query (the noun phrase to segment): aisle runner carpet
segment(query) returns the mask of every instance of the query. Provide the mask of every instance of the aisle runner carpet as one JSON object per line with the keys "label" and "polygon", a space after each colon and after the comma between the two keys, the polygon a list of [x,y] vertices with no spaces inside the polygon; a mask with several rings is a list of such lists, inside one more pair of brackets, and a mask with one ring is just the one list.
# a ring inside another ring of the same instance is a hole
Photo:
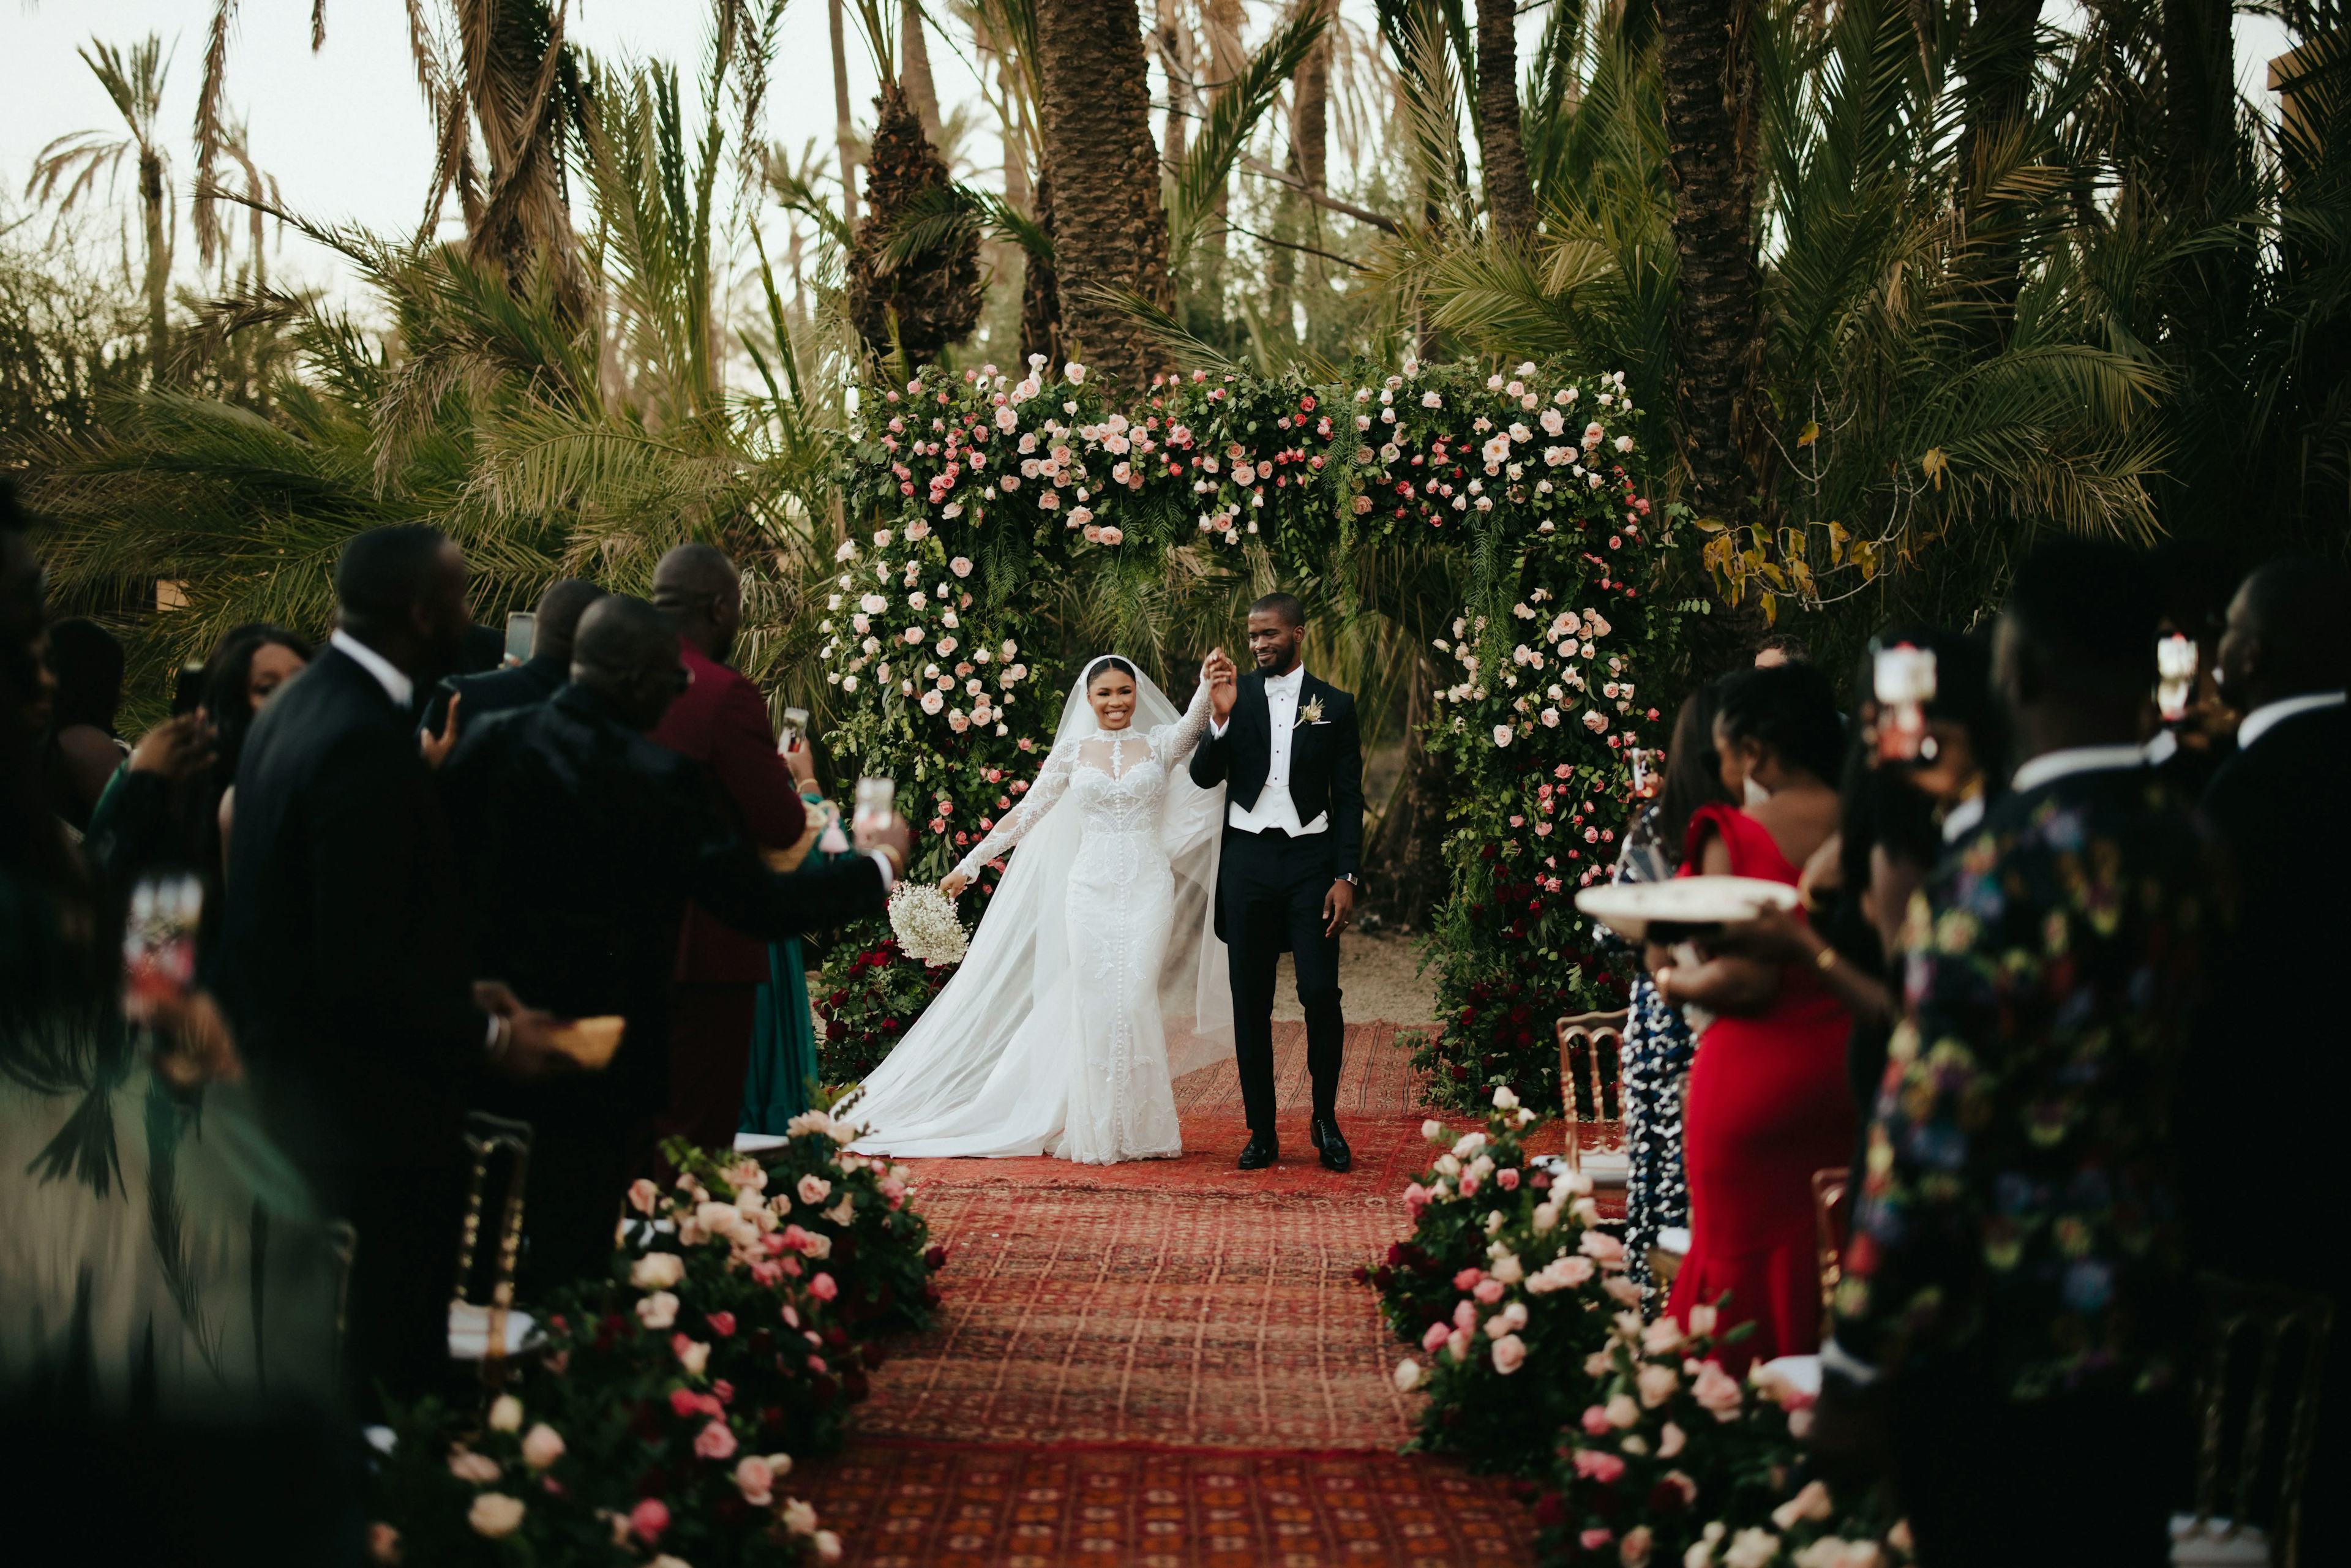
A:
{"label": "aisle runner carpet", "polygon": [[1182,1159],[1089,1168],[1052,1160],[907,1161],[934,1234],[950,1249],[941,1320],[934,1331],[895,1344],[859,1416],[849,1452],[807,1473],[812,1500],[864,1568],[1092,1568],[1526,1562],[1532,1526],[1504,1484],[1395,1449],[1412,1433],[1412,1411],[1389,1377],[1400,1352],[1353,1271],[1405,1232],[1401,1186],[1426,1165],[1409,1044],[1388,1024],[1351,1026],[1339,1113],[1357,1157],[1350,1176],[1322,1172],[1306,1141],[1302,1027],[1276,1026],[1285,1161],[1272,1172],[1241,1173],[1232,1164],[1245,1134],[1230,1064],[1190,1075],[1176,1085],[1187,1153]]}

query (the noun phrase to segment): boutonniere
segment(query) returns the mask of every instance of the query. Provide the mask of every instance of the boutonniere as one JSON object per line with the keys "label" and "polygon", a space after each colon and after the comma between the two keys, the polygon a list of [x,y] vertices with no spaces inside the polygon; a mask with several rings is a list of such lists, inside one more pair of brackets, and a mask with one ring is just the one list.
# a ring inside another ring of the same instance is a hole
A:
{"label": "boutonniere", "polygon": [[1317,697],[1304,704],[1299,711],[1297,725],[1319,725],[1324,722],[1323,708],[1321,699]]}

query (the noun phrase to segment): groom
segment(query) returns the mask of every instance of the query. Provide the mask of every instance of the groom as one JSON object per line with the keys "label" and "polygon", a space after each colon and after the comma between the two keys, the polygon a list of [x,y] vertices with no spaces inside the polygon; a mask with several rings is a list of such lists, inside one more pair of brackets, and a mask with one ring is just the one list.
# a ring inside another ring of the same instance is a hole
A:
{"label": "groom", "polygon": [[1278,955],[1285,946],[1294,954],[1299,998],[1305,1016],[1313,1103],[1309,1132],[1325,1168],[1345,1173],[1353,1156],[1333,1119],[1344,1032],[1338,979],[1339,934],[1352,919],[1362,838],[1361,759],[1358,724],[1352,696],[1311,677],[1299,664],[1304,610],[1295,596],[1275,592],[1251,605],[1246,627],[1256,672],[1235,679],[1228,663],[1211,686],[1211,731],[1191,758],[1190,776],[1204,789],[1228,785],[1216,912],[1216,932],[1228,945],[1235,1013],[1237,1061],[1250,1135],[1238,1163],[1244,1171],[1270,1167],[1279,1157],[1272,1067],[1271,1015]]}

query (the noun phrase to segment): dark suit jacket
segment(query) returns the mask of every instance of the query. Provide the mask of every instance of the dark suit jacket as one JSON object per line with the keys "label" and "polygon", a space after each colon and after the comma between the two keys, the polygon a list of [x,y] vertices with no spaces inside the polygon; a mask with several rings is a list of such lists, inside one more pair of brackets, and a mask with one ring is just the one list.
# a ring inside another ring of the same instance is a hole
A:
{"label": "dark suit jacket", "polygon": [[567,685],[549,702],[466,727],[441,773],[483,966],[530,1003],[569,1016],[623,1015],[630,1024],[613,1071],[619,1082],[658,1094],[666,1081],[667,1000],[687,898],[759,942],[883,913],[880,868],[864,856],[784,875],[768,872],[753,848],[714,808],[703,768],[625,727],[592,693]]}
{"label": "dark suit jacket", "polygon": [[2198,1183],[2191,1195],[2203,1209],[2195,1230],[2205,1261],[2228,1272],[2325,1287],[2339,1284],[2343,1225],[2335,1201],[2337,1113],[2332,1097],[2311,1091],[2335,1071],[2346,1034],[2341,999],[2327,980],[2342,965],[2351,932],[2343,900],[2351,882],[2351,821],[2338,802],[2351,767],[2351,710],[2336,706],[2281,720],[2218,770],[2204,798],[2204,814],[2231,855],[2236,914],[2226,946],[2228,986],[2202,1035],[2187,1094],[2198,1131],[2218,1135],[2209,1100],[2214,1087],[2244,1082],[2252,1072],[2286,1089],[2260,1096],[2259,1141],[2263,1153],[2262,1201],[2252,1202],[2231,1182]]}
{"label": "dark suit jacket", "polygon": [[411,720],[363,666],[331,646],[276,695],[252,728],[238,767],[224,931],[214,956],[214,984],[236,1029],[241,1051],[276,1135],[329,1194],[369,1169],[455,1163],[464,1099],[484,1056],[486,1019],[470,1000],[471,967],[445,821]]}
{"label": "dark suit jacket", "polygon": [[[776,750],[765,700],[748,678],[710,659],[692,642],[680,638],[680,652],[692,681],[652,734],[650,739],[703,766],[712,804],[721,816],[759,849],[787,849],[799,840],[805,823],[805,810],[796,783]],[[676,954],[675,978],[682,982],[754,985],[768,979],[765,943],[737,931],[707,909],[690,907]]]}
{"label": "dark suit jacket", "polygon": [[569,661],[551,655],[536,655],[517,665],[444,678],[432,693],[423,714],[421,727],[437,735],[444,725],[451,696],[462,694],[465,699],[459,714],[461,727],[495,714],[543,702],[569,681]]}
{"label": "dark suit jacket", "polygon": [[[1292,735],[1289,792],[1301,824],[1328,812],[1339,875],[1353,875],[1359,870],[1364,802],[1361,789],[1362,764],[1358,720],[1353,697],[1310,674],[1303,676],[1299,703],[1301,716],[1310,704],[1322,703],[1322,723],[1298,722]],[[1252,671],[1238,678],[1235,706],[1224,736],[1205,735],[1190,762],[1191,779],[1204,789],[1227,785],[1228,802],[1252,809],[1264,787],[1270,767],[1271,724],[1263,675]]]}

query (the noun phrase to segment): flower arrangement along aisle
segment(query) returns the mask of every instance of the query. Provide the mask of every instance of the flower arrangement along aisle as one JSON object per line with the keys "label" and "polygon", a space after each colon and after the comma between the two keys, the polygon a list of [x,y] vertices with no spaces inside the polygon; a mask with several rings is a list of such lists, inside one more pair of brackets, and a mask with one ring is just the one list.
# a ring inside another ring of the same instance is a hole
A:
{"label": "flower arrangement along aisle", "polygon": [[[1637,412],[1620,376],[1413,364],[1326,385],[1199,371],[1155,380],[1115,409],[1074,364],[1055,382],[1038,359],[1022,373],[925,371],[904,384],[865,388],[845,484],[852,535],[841,543],[820,635],[837,713],[834,748],[868,772],[897,778],[905,811],[925,830],[916,873],[936,876],[1015,804],[1038,765],[1065,671],[1050,610],[1057,596],[1129,601],[1165,590],[1172,551],[1275,579],[1332,583],[1331,563],[1367,542],[1458,538],[1462,605],[1437,650],[1457,668],[1429,733],[1458,780],[1458,811],[1446,846],[1452,885],[1438,923],[1441,1028],[1421,1054],[1444,1104],[1469,1109],[1499,1085],[1547,1107],[1558,1094],[1547,1022],[1618,994],[1570,899],[1609,863],[1629,791],[1625,748],[1654,736],[1659,712],[1642,685],[1675,636],[1676,612],[1650,601],[1669,528],[1645,490]],[[891,970],[841,958],[820,990],[841,996],[827,1021],[909,1018],[865,1000],[896,980]],[[860,1036],[855,1056],[878,1055],[896,1036],[883,1029]],[[982,904],[995,886],[994,867],[964,897]]]}
{"label": "flower arrangement along aisle", "polygon": [[1609,1303],[1639,1299],[1626,1275],[1623,1243],[1600,1230],[1588,1177],[1556,1177],[1530,1165],[1522,1142],[1533,1114],[1506,1088],[1496,1090],[1487,1126],[1453,1138],[1434,1120],[1423,1131],[1442,1152],[1404,1195],[1414,1219],[1413,1234],[1364,1277],[1378,1291],[1387,1321],[1399,1338],[1419,1347],[1395,1369],[1399,1388],[1426,1392],[1416,1447],[1460,1454],[1481,1468],[1533,1471],[1545,1462],[1554,1436],[1585,1401],[1587,1357],[1606,1341]]}
{"label": "flower arrangement along aisle", "polygon": [[1891,1520],[1881,1496],[1843,1505],[1822,1480],[1802,1478],[1800,1440],[1810,1425],[1812,1399],[1760,1363],[1743,1384],[1714,1360],[1713,1310],[1694,1309],[1689,1330],[1669,1316],[1645,1324],[1636,1310],[1615,1314],[1604,1346],[1589,1359],[1590,1402],[1559,1439],[1549,1487],[1535,1507],[1543,1564],[1750,1568],[1900,1568],[1910,1561],[1907,1526]]}
{"label": "flower arrangement along aisle", "polygon": [[828,1085],[860,1083],[880,1063],[946,983],[953,970],[930,966],[906,954],[893,936],[868,945],[852,942],[835,946],[812,999],[819,1027],[817,1048],[820,1081]]}

